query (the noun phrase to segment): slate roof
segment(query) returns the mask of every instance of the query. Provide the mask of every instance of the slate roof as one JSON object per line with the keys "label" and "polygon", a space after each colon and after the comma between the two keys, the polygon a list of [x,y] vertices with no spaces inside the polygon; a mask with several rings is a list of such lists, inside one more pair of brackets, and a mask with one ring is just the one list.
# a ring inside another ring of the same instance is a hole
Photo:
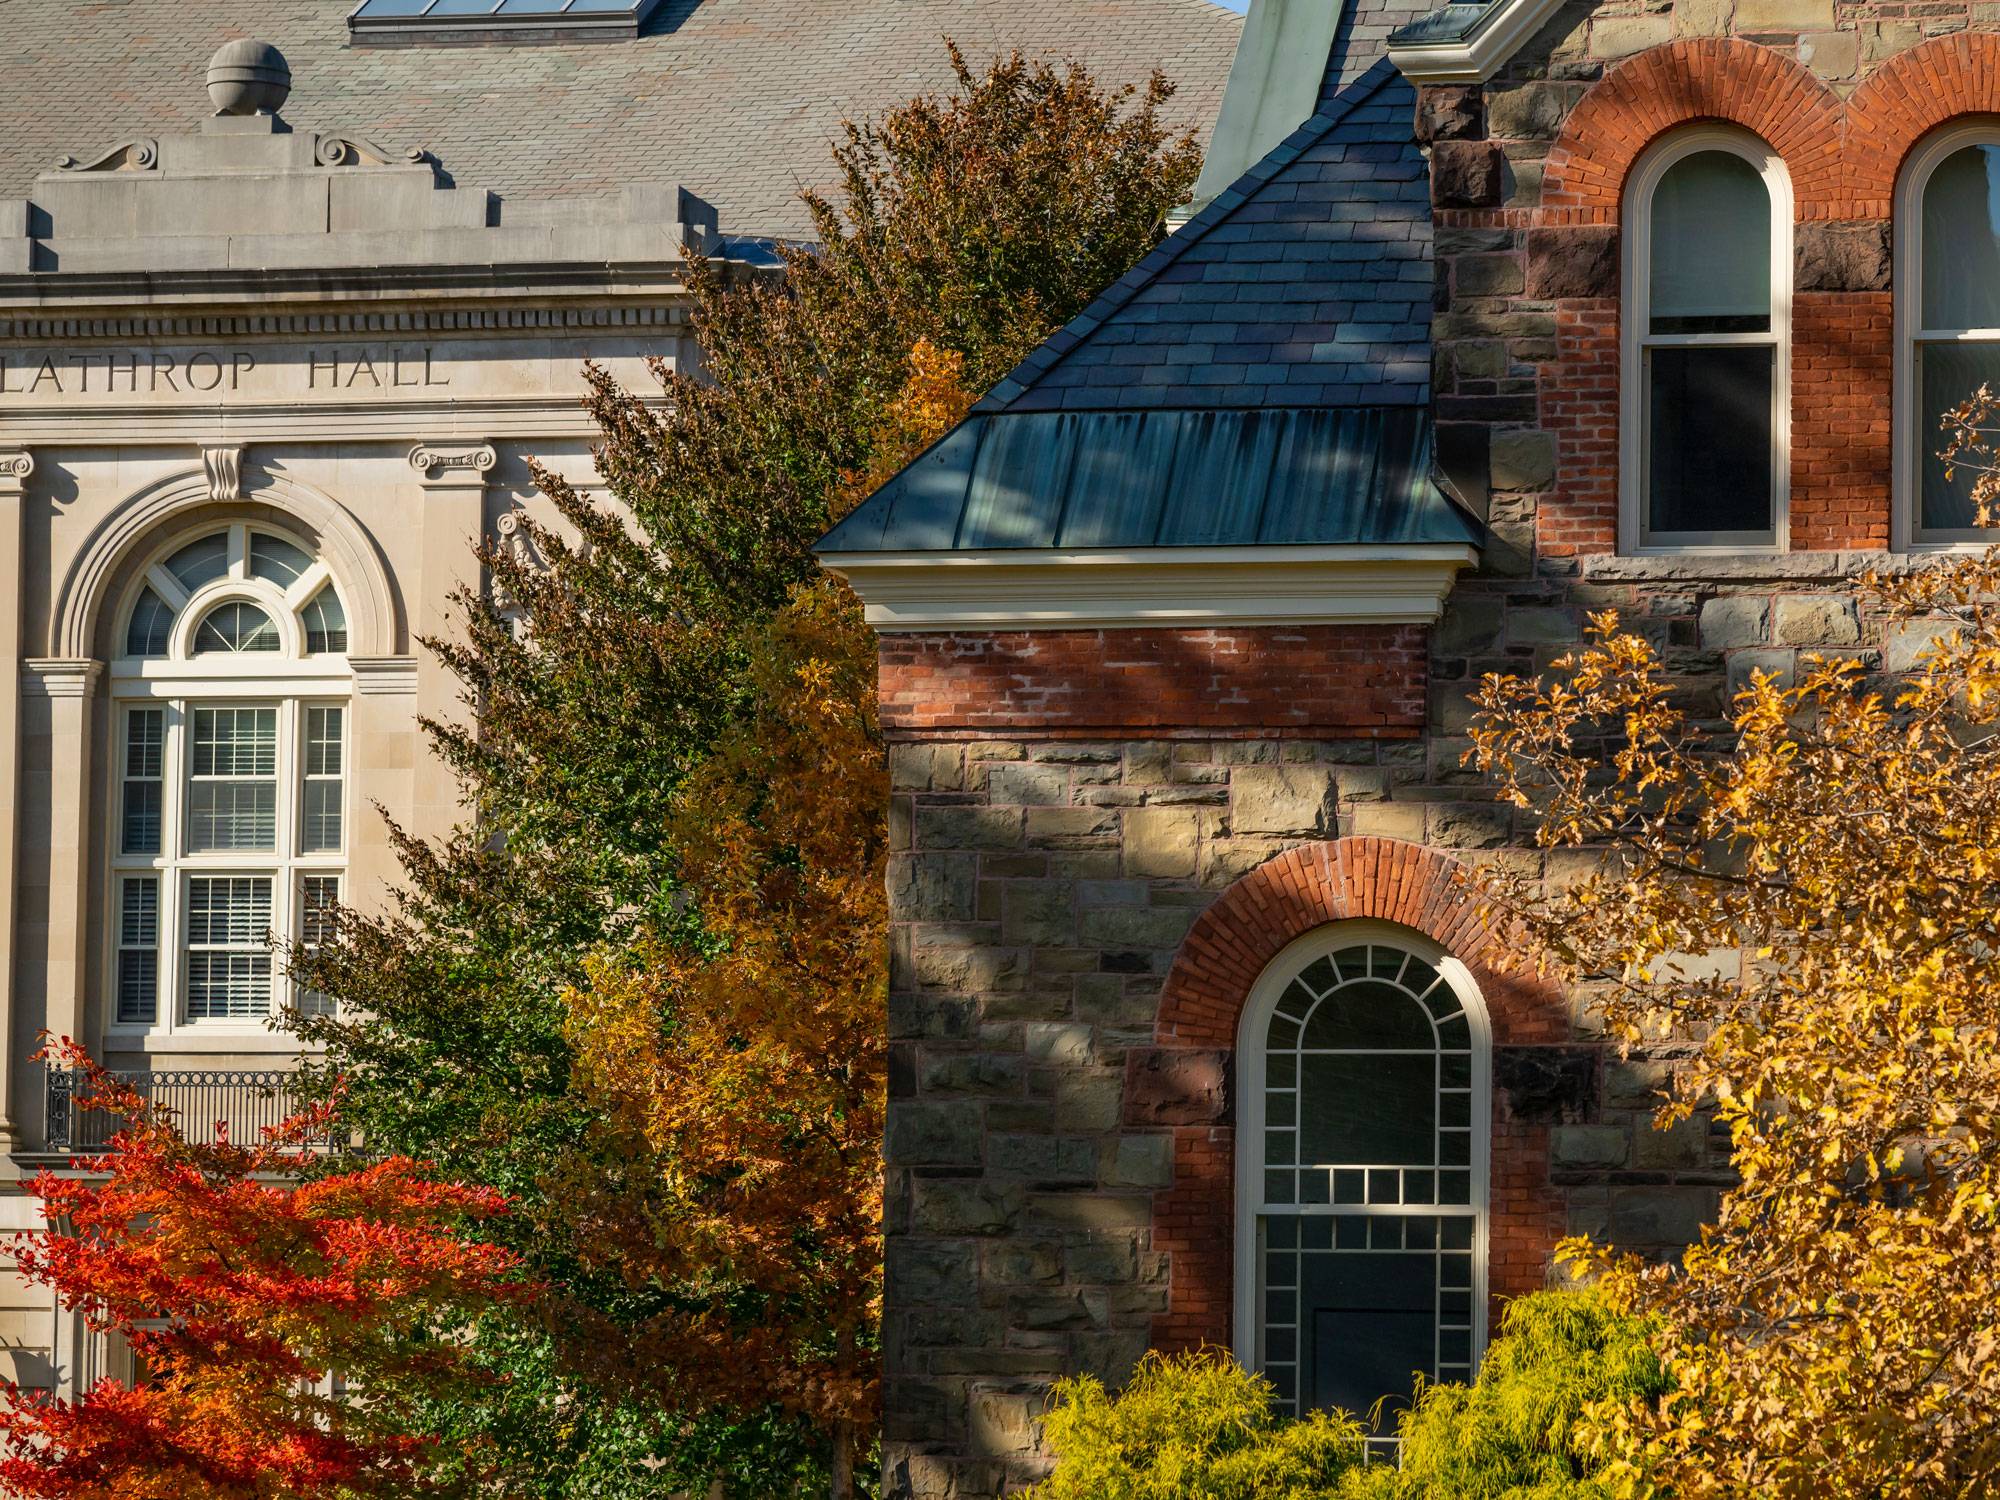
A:
{"label": "slate roof", "polygon": [[1427,166],[1412,137],[1415,92],[1386,60],[1379,60],[1346,90],[1029,357],[982,401],[978,410],[1114,409],[1180,406],[1420,405],[1429,402],[1431,243]]}
{"label": "slate roof", "polygon": [[430,46],[350,45],[345,18],[356,0],[0,0],[0,32],[10,63],[0,98],[0,199],[30,197],[33,178],[66,153],[88,160],[126,139],[192,131],[207,112],[202,74],[221,42],[253,34],[278,45],[292,65],[295,87],[284,116],[300,128],[345,129],[389,147],[428,147],[458,184],[512,197],[612,194],[627,182],[679,183],[716,206],[726,235],[802,236],[808,228],[795,200],[799,186],[828,183],[828,149],[843,117],[863,118],[950,80],[942,39],[955,38],[975,62],[1006,49],[1084,61],[1106,82],[1140,82],[1157,65],[1181,86],[1171,117],[1206,134],[1218,108],[1242,19],[1208,0],[665,0],[634,41]]}
{"label": "slate roof", "polygon": [[1430,422],[1422,407],[1398,406],[1262,410],[996,413],[972,417],[821,540],[822,553],[1389,543],[1480,544],[1480,531],[1429,482]]}

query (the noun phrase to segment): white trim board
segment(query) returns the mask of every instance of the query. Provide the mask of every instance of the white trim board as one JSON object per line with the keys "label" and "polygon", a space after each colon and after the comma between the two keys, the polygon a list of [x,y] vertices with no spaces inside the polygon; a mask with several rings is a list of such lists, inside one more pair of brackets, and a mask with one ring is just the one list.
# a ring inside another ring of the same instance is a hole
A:
{"label": "white trim board", "polygon": [[1458,572],[1478,562],[1477,548],[1457,542],[1104,550],[1017,549],[937,553],[843,553],[823,555],[825,567],[848,581],[864,601],[869,625],[882,632],[1334,623],[1435,623]]}
{"label": "white trim board", "polygon": [[1412,83],[1483,83],[1493,76],[1559,9],[1563,0],[1493,0],[1490,14],[1479,21],[1469,36],[1453,41],[1389,45],[1386,55]]}

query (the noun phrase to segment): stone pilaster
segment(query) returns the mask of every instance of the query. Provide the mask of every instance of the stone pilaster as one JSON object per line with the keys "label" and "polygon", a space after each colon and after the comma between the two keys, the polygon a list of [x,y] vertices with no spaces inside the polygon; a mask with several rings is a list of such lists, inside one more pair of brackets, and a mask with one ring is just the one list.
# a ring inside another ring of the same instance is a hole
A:
{"label": "stone pilaster", "polygon": [[[35,469],[34,455],[25,449],[0,452],[0,601],[0,689],[0,1047],[12,1051],[16,959],[20,944],[15,930],[18,881],[18,822],[20,799],[21,710],[18,664],[21,659],[22,601],[26,593],[22,576],[23,509],[27,484]],[[19,1140],[10,1068],[0,1064],[0,1155],[12,1150]]]}
{"label": "stone pilaster", "polygon": [[[460,590],[478,592],[482,573],[474,551],[483,533],[487,481],[498,459],[493,445],[482,440],[417,443],[408,456],[422,493],[420,574],[412,588],[414,635],[451,638],[460,634],[451,597]],[[430,835],[447,829],[460,813],[456,784],[450,769],[434,756],[418,755],[414,765],[412,817],[417,830]],[[464,717],[455,679],[435,657],[425,653],[417,662],[416,707],[418,714],[442,723]]]}

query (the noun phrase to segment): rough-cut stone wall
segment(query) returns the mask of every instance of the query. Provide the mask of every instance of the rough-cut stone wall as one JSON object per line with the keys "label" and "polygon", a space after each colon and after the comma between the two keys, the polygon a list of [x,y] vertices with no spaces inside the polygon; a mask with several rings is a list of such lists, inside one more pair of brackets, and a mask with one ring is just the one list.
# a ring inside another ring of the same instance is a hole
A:
{"label": "rough-cut stone wall", "polygon": [[[1522,857],[1514,823],[1456,768],[1456,739],[1441,733],[1427,741],[937,739],[892,746],[892,1060],[887,1347],[891,1494],[973,1497],[1042,1471],[1033,1423],[1056,1376],[1082,1370],[1120,1379],[1146,1346],[1229,1338],[1233,1063],[1212,1022],[1201,1032],[1162,997],[1178,967],[1185,994],[1190,932],[1219,906],[1252,952],[1276,952],[1301,919],[1257,921],[1284,855],[1312,859],[1334,839],[1405,852],[1435,874],[1456,863]],[[1657,1136],[1644,1126],[1657,1076],[1600,1061],[1560,997],[1544,997],[1502,1030],[1496,1060],[1494,1291],[1513,1294],[1541,1284],[1553,1240],[1568,1229],[1614,1230],[1628,1243],[1665,1250],[1693,1232],[1722,1181],[1703,1138]],[[1461,686],[1476,666],[1531,663],[1575,618],[1502,582],[1450,617],[1440,641],[1450,679]],[[1424,900],[1387,859],[1356,908],[1322,908],[1325,919],[1365,912],[1423,927],[1426,901],[1457,894],[1434,877]],[[1455,693],[1431,698],[1434,722],[1455,718]],[[1468,932],[1439,929],[1461,949]],[[1496,1002],[1508,983],[1488,976]]]}

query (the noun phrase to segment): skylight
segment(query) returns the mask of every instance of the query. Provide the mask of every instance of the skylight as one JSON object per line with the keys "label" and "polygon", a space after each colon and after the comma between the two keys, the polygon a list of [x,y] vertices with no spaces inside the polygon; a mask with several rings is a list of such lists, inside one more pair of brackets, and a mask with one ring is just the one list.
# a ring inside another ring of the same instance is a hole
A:
{"label": "skylight", "polygon": [[632,38],[661,0],[364,0],[348,17],[350,32],[358,38],[389,39],[476,40],[487,39],[528,40],[543,37],[553,40]]}

